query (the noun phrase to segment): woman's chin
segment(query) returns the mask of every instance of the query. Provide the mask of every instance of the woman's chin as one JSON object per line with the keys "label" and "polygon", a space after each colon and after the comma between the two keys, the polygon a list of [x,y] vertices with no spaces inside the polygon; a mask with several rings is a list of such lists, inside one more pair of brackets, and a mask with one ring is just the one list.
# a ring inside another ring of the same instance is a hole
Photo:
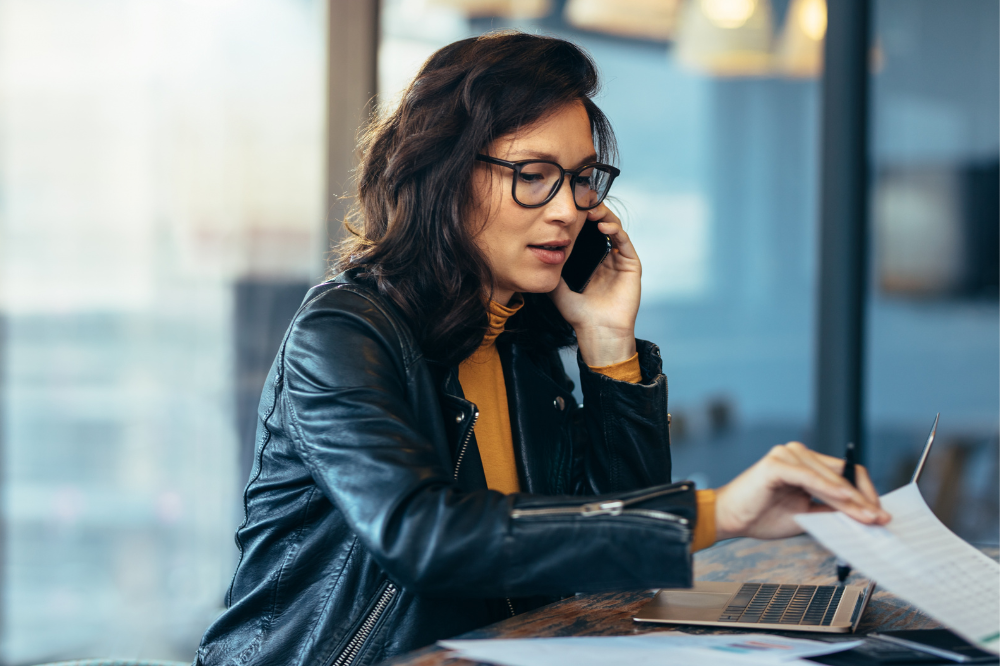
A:
{"label": "woman's chin", "polygon": [[559,285],[561,274],[557,272],[553,275],[541,275],[528,280],[523,279],[519,281],[519,288],[516,290],[522,293],[548,293],[556,289]]}

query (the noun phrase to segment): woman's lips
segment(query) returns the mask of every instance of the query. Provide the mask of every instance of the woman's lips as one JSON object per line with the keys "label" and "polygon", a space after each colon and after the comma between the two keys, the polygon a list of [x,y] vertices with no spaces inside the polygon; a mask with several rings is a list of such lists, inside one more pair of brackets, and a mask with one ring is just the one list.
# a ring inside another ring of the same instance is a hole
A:
{"label": "woman's lips", "polygon": [[565,261],[566,255],[566,247],[557,248],[529,245],[529,250],[541,261],[546,264],[555,265],[561,264]]}

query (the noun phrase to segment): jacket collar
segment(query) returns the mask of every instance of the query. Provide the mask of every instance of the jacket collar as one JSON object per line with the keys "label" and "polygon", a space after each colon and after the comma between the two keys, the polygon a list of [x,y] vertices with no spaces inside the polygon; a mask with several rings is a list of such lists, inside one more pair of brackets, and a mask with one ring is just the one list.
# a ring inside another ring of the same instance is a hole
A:
{"label": "jacket collar", "polygon": [[[521,491],[538,494],[567,494],[571,492],[568,470],[572,467],[572,453],[566,433],[575,403],[571,391],[560,385],[532,359],[531,355],[504,334],[495,341],[502,365],[507,396],[515,458]],[[459,380],[458,367],[423,359],[434,376],[438,387],[453,460],[457,461],[464,443],[468,440],[458,471],[457,481],[464,490],[486,489],[486,482],[473,431],[469,432],[475,420],[476,406],[465,398]],[[372,289],[382,305],[396,314],[395,308],[380,295],[370,282],[359,277],[357,269],[341,273],[327,282],[350,284]],[[405,321],[397,315],[397,322]]]}

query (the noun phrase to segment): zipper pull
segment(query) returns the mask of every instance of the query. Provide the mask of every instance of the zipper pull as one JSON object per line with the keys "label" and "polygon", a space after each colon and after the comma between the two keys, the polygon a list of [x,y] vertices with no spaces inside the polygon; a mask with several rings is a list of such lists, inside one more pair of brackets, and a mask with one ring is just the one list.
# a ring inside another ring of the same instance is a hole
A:
{"label": "zipper pull", "polygon": [[624,504],[623,500],[614,500],[597,503],[592,503],[583,505],[580,512],[582,516],[608,515],[613,516],[620,516],[623,510]]}

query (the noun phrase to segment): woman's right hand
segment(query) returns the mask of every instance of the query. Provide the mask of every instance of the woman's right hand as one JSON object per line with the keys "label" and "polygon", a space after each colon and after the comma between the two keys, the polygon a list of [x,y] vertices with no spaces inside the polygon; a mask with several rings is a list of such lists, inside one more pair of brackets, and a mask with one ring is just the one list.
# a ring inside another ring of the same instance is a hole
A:
{"label": "woman's right hand", "polygon": [[[765,539],[788,537],[803,532],[794,519],[795,514],[839,510],[863,524],[884,525],[890,521],[890,515],[881,508],[877,494],[864,467],[856,466],[857,489],[842,477],[844,460],[813,452],[798,441],[776,446],[763,458],[732,481],[716,491],[716,540],[742,536]],[[819,505],[813,498],[824,502]]]}

